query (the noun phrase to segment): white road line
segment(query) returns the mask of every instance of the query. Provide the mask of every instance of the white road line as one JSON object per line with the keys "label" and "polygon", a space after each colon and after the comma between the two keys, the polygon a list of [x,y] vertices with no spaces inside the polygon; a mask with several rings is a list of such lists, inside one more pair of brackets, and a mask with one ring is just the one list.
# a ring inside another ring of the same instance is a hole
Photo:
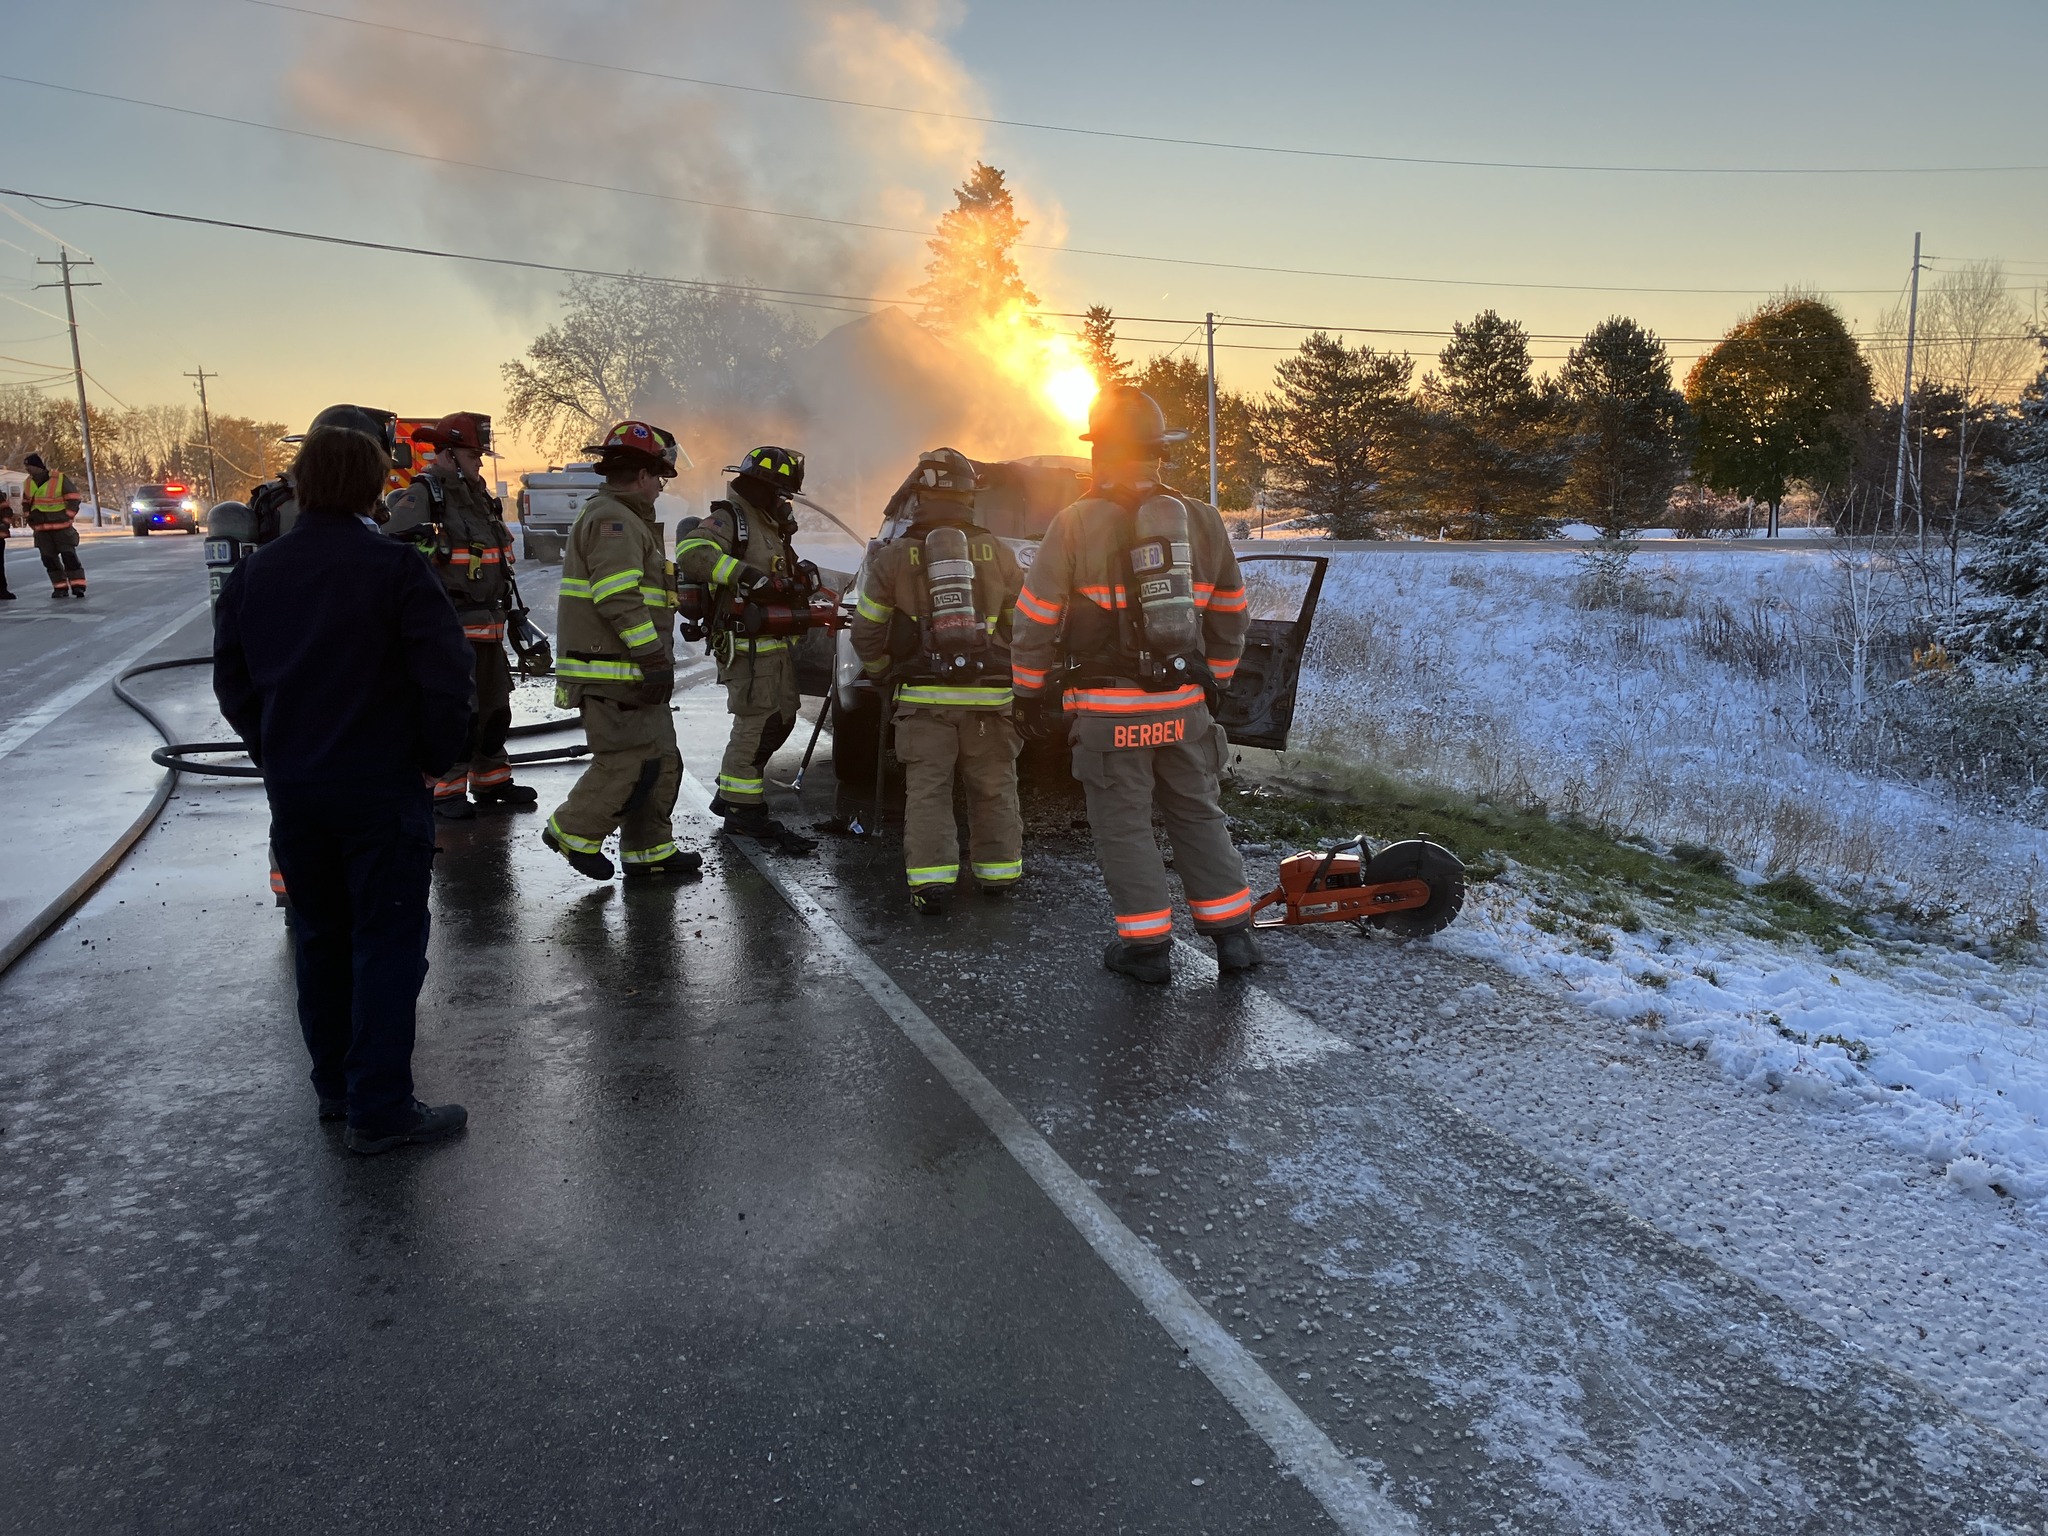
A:
{"label": "white road line", "polygon": [[121,658],[109,663],[62,690],[0,732],[0,758],[4,758],[73,707],[112,681],[158,646],[171,638],[209,608],[209,600],[202,600],[144,640]]}
{"label": "white road line", "polygon": [[[1238,1341],[1229,1334],[948,1037],[806,891],[750,842],[738,841],[745,855],[914,1046],[947,1081],[1097,1254],[1344,1531],[1354,1536],[1410,1536],[1420,1530],[1415,1521],[1379,1491],[1367,1473],[1352,1464]],[[709,794],[694,774],[684,773],[684,788],[699,814],[709,816]]]}

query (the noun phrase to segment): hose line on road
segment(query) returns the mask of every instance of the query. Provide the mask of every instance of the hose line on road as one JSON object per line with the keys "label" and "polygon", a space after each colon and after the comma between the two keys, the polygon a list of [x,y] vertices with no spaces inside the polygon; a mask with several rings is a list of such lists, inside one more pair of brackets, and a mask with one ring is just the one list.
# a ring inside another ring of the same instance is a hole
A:
{"label": "hose line on road", "polygon": [[[260,780],[262,772],[252,764],[208,763],[194,760],[189,754],[247,753],[244,742],[177,743],[165,721],[127,686],[130,680],[149,673],[185,667],[212,665],[211,654],[149,662],[128,668],[113,679],[111,687],[116,698],[140,715],[163,739],[164,745],[151,751],[151,761],[165,770],[144,810],[87,869],[0,947],[0,974],[4,974],[30,948],[61,921],[120,863],[166,807],[180,773]],[[511,755],[513,764],[570,759],[588,755],[589,745],[579,741],[569,746]],[[577,717],[563,717],[512,727],[509,736],[532,736],[581,724]]]}

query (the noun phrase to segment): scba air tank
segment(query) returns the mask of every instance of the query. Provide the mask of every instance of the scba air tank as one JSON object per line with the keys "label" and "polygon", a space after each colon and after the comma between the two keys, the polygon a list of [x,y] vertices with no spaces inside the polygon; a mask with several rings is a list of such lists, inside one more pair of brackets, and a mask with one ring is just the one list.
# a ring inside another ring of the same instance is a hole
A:
{"label": "scba air tank", "polygon": [[1187,508],[1177,497],[1155,494],[1137,510],[1130,562],[1146,648],[1156,656],[1177,656],[1196,652],[1200,646],[1200,623],[1194,601],[1191,550]]}
{"label": "scba air tank", "polygon": [[943,674],[962,675],[975,670],[984,635],[974,598],[974,569],[966,533],[960,528],[940,525],[924,535],[922,561],[929,599],[928,646],[934,666]]}

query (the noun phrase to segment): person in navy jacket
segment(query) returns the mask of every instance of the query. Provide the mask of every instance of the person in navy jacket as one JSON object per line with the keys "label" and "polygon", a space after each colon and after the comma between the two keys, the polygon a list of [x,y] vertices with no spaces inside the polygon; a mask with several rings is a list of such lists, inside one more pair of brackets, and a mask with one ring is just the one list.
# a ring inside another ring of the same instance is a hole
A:
{"label": "person in navy jacket", "polygon": [[428,900],[435,836],[430,785],[466,748],[474,697],[471,648],[439,579],[411,547],[380,535],[371,519],[390,467],[383,446],[366,433],[331,425],[307,434],[290,474],[301,512],[292,530],[248,556],[223,586],[215,614],[214,687],[220,707],[265,778],[275,856],[293,900],[298,1010],[322,1120],[345,1119],[347,1147],[365,1154],[451,1136],[467,1122],[461,1105],[427,1106],[414,1096],[411,1068],[418,996],[427,970]]}

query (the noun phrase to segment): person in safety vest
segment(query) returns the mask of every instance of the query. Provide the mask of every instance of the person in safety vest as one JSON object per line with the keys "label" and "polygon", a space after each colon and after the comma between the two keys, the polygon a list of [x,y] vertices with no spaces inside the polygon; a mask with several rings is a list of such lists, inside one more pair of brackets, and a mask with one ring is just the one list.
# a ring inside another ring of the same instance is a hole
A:
{"label": "person in safety vest", "polygon": [[709,588],[712,610],[710,641],[733,721],[712,804],[729,834],[773,841],[784,853],[810,854],[817,843],[769,817],[765,802],[765,766],[798,721],[800,702],[793,651],[808,624],[808,602],[817,587],[816,569],[796,560],[791,543],[796,526],[790,500],[803,485],[804,461],[800,452],[767,445],[750,451],[739,466],[728,467],[728,499],[716,502],[677,545],[677,566],[684,580]]}
{"label": "person in safety vest", "polygon": [[477,701],[470,751],[435,786],[435,809],[442,819],[471,820],[479,804],[528,809],[538,805],[535,789],[514,782],[505,746],[511,723],[512,674],[504,643],[511,605],[512,538],[503,519],[502,503],[486,489],[481,464],[491,445],[490,417],[459,411],[412,435],[435,450],[433,462],[389,500],[386,533],[413,541],[435,567],[474,648]]}
{"label": "person in safety vest", "polygon": [[86,598],[88,584],[77,552],[81,539],[74,525],[81,506],[81,496],[61,473],[50,471],[39,454],[29,453],[22,462],[27,475],[23,488],[23,510],[36,547],[52,585],[52,599]]}
{"label": "person in safety vest", "polygon": [[1022,827],[1015,762],[1021,742],[1013,723],[1008,645],[1022,573],[1008,546],[972,519],[976,472],[965,456],[949,448],[922,455],[909,533],[877,550],[866,563],[850,638],[868,677],[891,688],[895,705],[895,749],[906,775],[905,864],[912,902],[921,912],[942,914],[959,875],[958,831],[952,809],[956,767],[966,789],[972,876],[983,893],[1007,894],[1022,875]]}
{"label": "person in safety vest", "polygon": [[593,757],[566,800],[549,819],[541,839],[580,873],[597,880],[611,880],[615,869],[602,848],[616,828],[627,877],[697,876],[702,855],[675,846],[671,818],[683,769],[669,703],[674,688],[673,633],[675,575],[664,554],[654,506],[663,483],[677,474],[677,442],[672,433],[633,419],[615,425],[591,452],[606,484],[585,503],[564,550],[558,620],[557,703],[579,710]]}
{"label": "person in safety vest", "polygon": [[5,575],[5,556],[6,542],[15,520],[12,504],[8,493],[4,487],[0,487],[0,600],[15,600],[16,596],[8,586]]}
{"label": "person in safety vest", "polygon": [[1075,777],[1083,783],[1097,853],[1113,904],[1117,937],[1103,954],[1106,968],[1152,984],[1171,980],[1172,903],[1151,820],[1155,806],[1165,824],[1195,928],[1214,940],[1221,972],[1249,970],[1263,959],[1249,926],[1253,900],[1218,797],[1229,745],[1212,712],[1238,664],[1249,627],[1248,602],[1239,568],[1217,509],[1161,484],[1163,455],[1187,434],[1169,431],[1156,401],[1133,386],[1113,385],[1100,392],[1089,413],[1094,479],[1087,495],[1055,516],[1018,597],[1011,669],[1027,733],[1049,736],[1063,718]]}

